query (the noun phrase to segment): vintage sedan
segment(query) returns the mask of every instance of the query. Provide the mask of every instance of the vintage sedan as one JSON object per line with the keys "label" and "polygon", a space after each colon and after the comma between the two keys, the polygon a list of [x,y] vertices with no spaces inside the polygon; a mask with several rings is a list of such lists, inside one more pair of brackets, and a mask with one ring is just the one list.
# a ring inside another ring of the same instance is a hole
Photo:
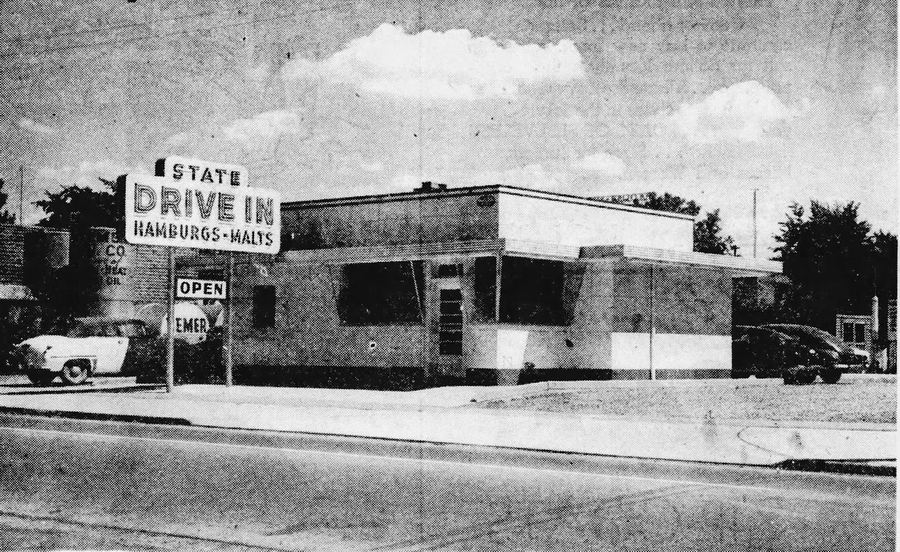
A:
{"label": "vintage sedan", "polygon": [[18,345],[19,367],[35,385],[47,385],[59,376],[65,384],[82,384],[90,375],[101,374],[132,375],[143,364],[160,361],[160,342],[148,329],[143,321],[134,319],[115,319],[95,317],[76,318],[70,330],[63,335],[42,335],[27,339]]}

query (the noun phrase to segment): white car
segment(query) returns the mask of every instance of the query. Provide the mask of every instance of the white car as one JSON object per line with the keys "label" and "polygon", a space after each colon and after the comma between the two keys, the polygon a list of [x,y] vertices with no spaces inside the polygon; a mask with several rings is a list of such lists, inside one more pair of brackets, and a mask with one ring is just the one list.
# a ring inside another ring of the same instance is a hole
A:
{"label": "white car", "polygon": [[131,374],[140,362],[152,359],[158,355],[159,343],[148,331],[142,320],[86,317],[76,319],[74,326],[64,335],[42,335],[27,339],[18,345],[20,367],[35,385],[47,385],[58,376],[67,384],[81,384],[92,374]]}

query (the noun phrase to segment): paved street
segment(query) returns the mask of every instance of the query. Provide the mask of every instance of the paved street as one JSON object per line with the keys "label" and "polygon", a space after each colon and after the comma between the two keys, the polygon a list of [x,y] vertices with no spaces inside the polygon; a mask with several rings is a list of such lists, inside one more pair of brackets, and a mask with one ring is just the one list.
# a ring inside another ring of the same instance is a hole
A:
{"label": "paved street", "polygon": [[621,549],[652,550],[894,550],[895,479],[776,471],[769,469],[595,458],[356,439],[8,416],[0,417],[0,549],[44,548],[391,550],[617,550]]}

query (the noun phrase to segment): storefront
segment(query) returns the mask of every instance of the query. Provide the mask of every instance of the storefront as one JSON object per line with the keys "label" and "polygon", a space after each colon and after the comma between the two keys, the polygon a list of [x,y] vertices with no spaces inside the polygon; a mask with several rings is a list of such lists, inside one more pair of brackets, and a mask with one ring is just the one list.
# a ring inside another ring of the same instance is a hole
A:
{"label": "storefront", "polygon": [[731,368],[731,278],[778,273],[781,265],[775,262],[692,252],[693,220],[687,216],[618,205],[582,198],[503,186],[423,190],[407,193],[288,203],[282,204],[283,249],[276,257],[240,257],[234,277],[234,357],[238,382],[277,377],[302,385],[414,387],[435,382],[508,383],[548,379],[662,378],[728,376]]}

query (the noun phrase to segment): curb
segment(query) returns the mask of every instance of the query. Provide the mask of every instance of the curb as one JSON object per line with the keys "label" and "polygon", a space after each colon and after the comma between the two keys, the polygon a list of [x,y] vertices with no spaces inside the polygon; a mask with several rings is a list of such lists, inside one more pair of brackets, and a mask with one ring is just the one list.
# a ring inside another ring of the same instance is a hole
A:
{"label": "curb", "polygon": [[56,418],[63,418],[84,420],[115,421],[131,423],[188,426],[194,425],[188,419],[174,417],[148,416],[125,414],[114,414],[83,412],[46,410],[17,407],[0,406],[0,414],[29,415]]}
{"label": "curb", "polygon": [[[792,459],[773,464],[737,464],[701,461],[676,460],[659,457],[655,458],[623,455],[575,453],[571,451],[518,448],[501,446],[470,445],[462,443],[447,443],[424,441],[385,439],[378,437],[364,437],[356,435],[320,434],[286,431],[284,433],[292,433],[321,436],[361,439],[372,439],[380,441],[392,441],[432,445],[449,445],[466,448],[478,449],[491,448],[499,450],[517,451],[557,455],[575,455],[628,460],[647,461],[657,461],[703,465],[710,464],[740,467],[768,468],[780,471],[812,472],[885,477],[896,477],[896,467],[869,463],[865,460],[848,460],[844,461],[807,459]],[[18,407],[0,406],[0,414],[28,415],[52,418],[64,418],[80,420],[113,421],[120,422],[194,427],[212,429],[248,431],[252,430],[222,426],[197,425],[184,418],[173,417],[46,410]],[[263,430],[270,432],[281,432],[278,430]]]}

